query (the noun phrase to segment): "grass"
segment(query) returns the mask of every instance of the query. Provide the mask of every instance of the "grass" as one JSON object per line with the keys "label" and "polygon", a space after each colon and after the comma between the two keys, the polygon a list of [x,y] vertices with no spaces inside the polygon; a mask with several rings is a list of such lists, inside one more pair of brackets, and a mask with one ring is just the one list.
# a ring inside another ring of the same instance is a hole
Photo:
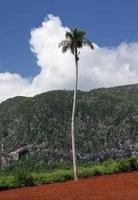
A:
{"label": "grass", "polygon": [[[30,186],[35,185],[53,183],[58,182],[62,182],[64,181],[73,179],[72,169],[69,164],[70,167],[66,167],[65,169],[61,168],[62,169],[55,169],[51,171],[41,172],[32,172],[32,173],[25,171],[22,172],[18,171],[13,175],[12,176],[8,175],[3,175],[1,172],[0,179],[0,190],[15,188],[26,186]],[[100,163],[93,163],[95,164],[89,163],[80,163],[78,166],[78,174],[79,178],[85,178],[95,176],[111,174],[115,173],[126,172],[134,170],[138,170],[138,159],[136,156],[135,158],[131,158],[120,160],[108,160],[104,162]]]}

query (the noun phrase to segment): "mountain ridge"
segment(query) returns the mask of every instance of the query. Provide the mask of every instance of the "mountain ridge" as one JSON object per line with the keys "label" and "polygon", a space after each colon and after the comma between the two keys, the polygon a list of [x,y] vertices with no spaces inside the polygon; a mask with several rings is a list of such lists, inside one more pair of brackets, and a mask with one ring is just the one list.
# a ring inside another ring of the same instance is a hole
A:
{"label": "mountain ridge", "polygon": [[[101,88],[88,91],[78,91],[77,100],[76,123],[76,139],[77,155],[78,159],[89,160],[102,160],[110,158],[117,158],[130,156],[138,154],[138,84],[130,85],[107,88]],[[37,95],[33,97],[15,97],[5,101],[0,104],[0,136],[1,142],[4,146],[4,154],[6,159],[10,153],[15,151],[28,145],[35,144],[31,149],[27,150],[26,154],[38,160],[44,160],[47,162],[51,160],[67,159],[71,159],[71,142],[70,129],[73,95],[73,91],[61,90],[51,91]],[[39,145],[45,143],[45,145]],[[14,158],[10,158],[11,161]]]}

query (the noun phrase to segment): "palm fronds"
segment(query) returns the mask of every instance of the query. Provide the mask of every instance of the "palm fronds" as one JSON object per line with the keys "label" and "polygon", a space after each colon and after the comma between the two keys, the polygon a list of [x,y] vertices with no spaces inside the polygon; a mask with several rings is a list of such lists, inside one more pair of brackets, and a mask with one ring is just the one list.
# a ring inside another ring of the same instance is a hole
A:
{"label": "palm fronds", "polygon": [[65,33],[66,40],[62,40],[64,41],[60,42],[59,47],[62,47],[62,52],[64,53],[68,50],[70,50],[73,55],[75,55],[75,53],[78,48],[82,48],[84,46],[88,46],[92,49],[94,49],[94,47],[92,43],[88,40],[85,37],[86,34],[85,31],[77,29],[78,28],[74,28],[73,30],[72,28],[70,32],[66,32],[66,35]]}

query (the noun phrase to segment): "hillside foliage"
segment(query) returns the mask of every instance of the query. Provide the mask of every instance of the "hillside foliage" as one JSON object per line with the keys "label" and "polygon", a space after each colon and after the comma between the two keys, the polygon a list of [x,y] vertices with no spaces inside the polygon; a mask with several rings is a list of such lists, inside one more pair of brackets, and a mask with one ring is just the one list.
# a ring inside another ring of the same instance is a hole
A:
{"label": "hillside foliage", "polygon": [[[104,88],[92,90],[87,92],[82,91],[78,91],[77,100],[76,125],[76,144],[77,156],[79,160],[103,160],[111,158],[117,158],[128,157],[138,155],[138,84],[130,85],[106,89]],[[71,159],[71,137],[70,133],[73,91],[60,90],[58,91],[52,91],[41,94],[34,97],[16,97],[8,100],[0,104],[0,140],[4,147],[4,151],[3,153],[5,157],[11,152],[15,151],[20,148],[31,144],[31,146],[25,155],[31,157],[33,159],[46,162],[50,162],[54,160]]]}

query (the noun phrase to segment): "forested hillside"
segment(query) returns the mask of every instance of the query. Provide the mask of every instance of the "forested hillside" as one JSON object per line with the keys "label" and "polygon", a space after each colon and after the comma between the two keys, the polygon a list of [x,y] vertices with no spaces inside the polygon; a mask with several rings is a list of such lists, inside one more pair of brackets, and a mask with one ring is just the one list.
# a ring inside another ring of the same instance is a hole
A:
{"label": "forested hillside", "polygon": [[[20,156],[29,156],[37,160],[52,161],[50,160],[71,159],[71,142],[70,129],[72,106],[73,92],[64,90],[60,91],[54,91],[43,93],[32,98],[24,97],[18,97],[10,99],[0,104],[0,140],[3,145],[4,149],[3,155],[7,161],[16,159],[20,159]],[[77,102],[76,125],[76,135],[77,155],[79,159],[90,160],[101,160],[109,158],[116,158],[125,157],[133,155],[138,155],[138,84],[132,85],[111,88],[107,89],[104,88],[92,90],[88,92],[78,91]],[[15,154],[20,151],[16,158]]]}

